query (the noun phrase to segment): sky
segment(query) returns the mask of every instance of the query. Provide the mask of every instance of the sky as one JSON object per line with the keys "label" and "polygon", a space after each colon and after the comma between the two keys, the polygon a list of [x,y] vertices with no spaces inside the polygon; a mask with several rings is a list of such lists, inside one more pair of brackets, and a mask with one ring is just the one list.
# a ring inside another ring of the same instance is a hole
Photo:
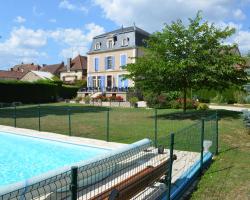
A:
{"label": "sky", "polygon": [[214,23],[220,27],[224,27],[228,26],[236,28],[236,34],[227,41],[233,43],[237,43],[242,54],[246,54],[250,49],[250,0],[6,0],[0,0],[0,70],[7,69],[16,64],[25,63],[52,64],[59,63],[78,54],[85,55],[88,51],[93,37],[100,34],[122,27],[131,26],[135,23],[139,27],[151,33],[156,31],[160,31],[165,23],[169,24],[177,19],[181,19],[185,21],[188,18],[193,18],[196,14],[198,10],[202,11],[204,19]]}

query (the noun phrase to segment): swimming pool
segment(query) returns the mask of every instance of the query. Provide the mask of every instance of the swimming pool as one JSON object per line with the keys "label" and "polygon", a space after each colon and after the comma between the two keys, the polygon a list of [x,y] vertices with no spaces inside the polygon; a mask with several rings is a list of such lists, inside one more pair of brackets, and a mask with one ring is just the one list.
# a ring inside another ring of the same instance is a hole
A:
{"label": "swimming pool", "polygon": [[71,165],[80,161],[89,159],[107,152],[111,150],[81,145],[77,145],[73,144],[43,139],[19,135],[4,132],[0,132],[0,187],[10,184],[18,182],[23,181],[30,178],[62,167]]}

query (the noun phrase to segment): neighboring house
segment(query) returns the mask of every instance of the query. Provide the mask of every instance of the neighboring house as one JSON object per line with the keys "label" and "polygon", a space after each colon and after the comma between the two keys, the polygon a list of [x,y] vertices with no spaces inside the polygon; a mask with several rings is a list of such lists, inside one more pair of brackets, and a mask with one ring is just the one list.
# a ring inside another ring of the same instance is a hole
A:
{"label": "neighboring house", "polygon": [[24,63],[16,65],[10,69],[12,70],[10,71],[26,72],[24,73],[31,71],[39,71],[41,68],[41,66],[33,63],[29,64],[25,64]]}
{"label": "neighboring house", "polygon": [[16,71],[10,71],[0,70],[0,80],[21,80],[21,78],[27,73]]}
{"label": "neighboring house", "polygon": [[40,71],[49,72],[55,76],[60,77],[60,73],[63,69],[64,71],[65,65],[64,67],[64,62],[60,62],[62,63],[49,65],[44,64],[42,68],[41,67]]}
{"label": "neighboring house", "polygon": [[69,83],[73,83],[78,80],[85,80],[87,75],[87,58],[88,57],[79,55],[74,58],[75,59],[68,58],[66,67],[60,70],[60,79],[65,82]]}
{"label": "neighboring house", "polygon": [[135,62],[134,58],[139,56],[143,53],[139,47],[144,46],[144,40],[148,38],[150,34],[147,32],[135,26],[123,28],[110,32],[94,37],[91,48],[87,55],[88,59],[88,77],[87,79],[88,89],[85,94],[92,91],[90,90],[97,91],[106,92],[106,94],[115,96],[127,91],[129,87],[133,87],[134,83],[130,80],[124,79],[124,75],[128,73],[126,69],[126,64]]}
{"label": "neighboring house", "polygon": [[43,80],[53,80],[54,75],[53,74],[49,72],[35,71],[30,71],[24,75],[21,79],[21,81],[36,82],[34,81]]}

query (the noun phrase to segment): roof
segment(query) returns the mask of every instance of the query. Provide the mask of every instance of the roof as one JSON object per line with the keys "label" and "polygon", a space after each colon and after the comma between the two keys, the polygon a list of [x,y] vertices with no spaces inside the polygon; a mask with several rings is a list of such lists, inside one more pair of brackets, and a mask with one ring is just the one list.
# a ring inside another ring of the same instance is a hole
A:
{"label": "roof", "polygon": [[[77,56],[73,59],[72,59],[71,63],[70,70],[74,71],[75,70],[82,70],[87,69],[87,58],[88,57],[79,55]],[[66,65],[65,67],[64,67],[59,71],[67,71]]]}
{"label": "roof", "polygon": [[134,26],[129,26],[131,27],[123,27],[119,29],[117,29],[113,31],[102,34],[94,37],[93,39],[95,39],[103,37],[107,37],[108,35],[112,35],[112,34],[114,35],[123,33],[132,32],[137,32],[148,36],[151,34],[142,29],[138,27]]}
{"label": "roof", "polygon": [[40,70],[45,72],[49,72],[55,75],[56,74],[62,69],[64,68],[64,62],[62,62],[58,64],[47,65],[43,66]]}
{"label": "roof", "polygon": [[4,79],[15,80],[19,80],[27,73],[23,72],[15,71],[10,71],[0,70],[0,79]]}
{"label": "roof", "polygon": [[[87,54],[96,53],[109,51],[118,50],[132,48],[140,47],[141,46],[145,46],[145,41],[143,40],[147,39],[150,35],[149,33],[135,26],[131,26],[131,27],[122,28],[109,32],[99,35],[94,37],[92,43],[90,50]],[[112,39],[113,43],[112,47],[108,46],[110,39]],[[99,48],[97,49],[96,47],[98,44]],[[124,41],[126,42],[124,45]]]}
{"label": "roof", "polygon": [[53,80],[51,79],[55,76],[53,74],[49,72],[37,71],[31,71],[29,72],[33,73],[38,76],[42,79],[48,79]]}
{"label": "roof", "polygon": [[12,70],[15,71],[27,72],[29,71],[36,70],[34,71],[40,70],[41,66],[33,63],[27,64],[22,64],[24,63],[16,65],[13,67],[12,66]]}

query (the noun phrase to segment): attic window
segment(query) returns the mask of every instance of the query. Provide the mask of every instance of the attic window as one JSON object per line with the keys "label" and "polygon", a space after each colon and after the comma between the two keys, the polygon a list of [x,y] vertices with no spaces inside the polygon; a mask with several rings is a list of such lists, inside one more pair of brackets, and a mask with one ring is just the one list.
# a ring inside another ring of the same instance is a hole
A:
{"label": "attic window", "polygon": [[101,47],[101,43],[99,42],[98,41],[95,45],[95,50],[99,50]]}
{"label": "attic window", "polygon": [[107,47],[109,48],[113,48],[114,41],[112,40],[114,39],[109,39],[107,42]]}
{"label": "attic window", "polygon": [[126,38],[122,39],[122,46],[128,46],[129,40],[129,38]]}

